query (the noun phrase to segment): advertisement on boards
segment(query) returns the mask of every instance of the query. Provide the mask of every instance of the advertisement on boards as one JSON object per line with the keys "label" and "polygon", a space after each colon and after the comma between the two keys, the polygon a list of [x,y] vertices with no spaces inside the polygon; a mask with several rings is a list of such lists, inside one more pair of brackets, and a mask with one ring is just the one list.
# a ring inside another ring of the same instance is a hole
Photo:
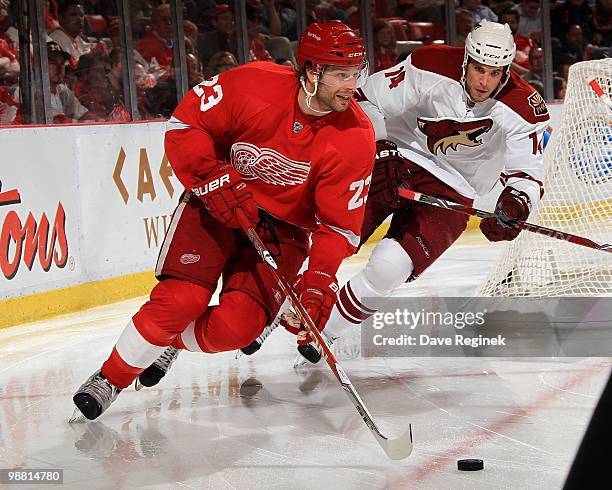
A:
{"label": "advertisement on boards", "polygon": [[163,149],[164,122],[125,125],[94,125],[3,129],[0,134],[4,157],[0,169],[0,300],[154,269],[156,260],[174,209],[183,190],[173,173]]}
{"label": "advertisement on boards", "polygon": [[76,144],[77,158],[79,165],[79,182],[81,199],[83,256],[88,268],[88,274],[91,280],[95,280],[154,269],[156,260],[173,212],[183,189],[173,173],[163,149],[165,125],[160,122],[122,126],[92,126],[90,131],[80,133]]}
{"label": "advertisement on boards", "polygon": [[79,280],[82,270],[79,249],[79,197],[72,147],[57,141],[61,136],[60,128],[31,128],[30,133],[30,143],[26,145],[22,133],[16,130],[5,130],[0,133],[4,161],[0,167],[0,299],[24,295],[64,286]]}

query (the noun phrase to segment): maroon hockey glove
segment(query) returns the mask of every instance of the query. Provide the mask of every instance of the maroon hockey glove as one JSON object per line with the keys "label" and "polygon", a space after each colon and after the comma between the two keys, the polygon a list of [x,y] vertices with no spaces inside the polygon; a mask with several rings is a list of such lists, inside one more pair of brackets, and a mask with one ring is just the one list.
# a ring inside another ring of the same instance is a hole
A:
{"label": "maroon hockey glove", "polygon": [[[323,272],[307,270],[303,274],[299,276],[295,285],[295,289],[302,304],[310,316],[319,331],[323,329],[331,313],[332,308],[336,301],[338,289],[338,285],[335,277]],[[305,333],[305,327],[295,320],[295,316],[287,315],[283,315],[281,323],[288,331],[298,336],[298,344],[302,345],[311,342],[310,335]]]}
{"label": "maroon hockey glove", "polygon": [[202,199],[206,208],[211,215],[226,226],[233,228],[240,228],[240,225],[235,214],[236,207],[241,207],[249,219],[255,224],[258,220],[258,209],[253,197],[246,184],[232,166],[228,164],[221,167],[219,172],[208,179],[197,183],[191,190],[196,195]]}
{"label": "maroon hockey glove", "polygon": [[404,183],[408,183],[410,172],[406,165],[406,161],[399,152],[395,143],[385,140],[380,140],[376,142],[376,160],[373,169],[371,181],[368,196],[368,205],[381,208],[380,207],[391,210],[396,210],[402,208],[403,204],[398,192],[398,187]]}
{"label": "maroon hockey glove", "polygon": [[493,242],[502,241],[510,241],[517,237],[521,230],[511,225],[512,220],[526,220],[530,214],[531,204],[529,196],[525,193],[510,187],[506,187],[502,192],[497,202],[495,210],[497,218],[486,218],[481,220],[480,227],[482,232],[488,240]]}

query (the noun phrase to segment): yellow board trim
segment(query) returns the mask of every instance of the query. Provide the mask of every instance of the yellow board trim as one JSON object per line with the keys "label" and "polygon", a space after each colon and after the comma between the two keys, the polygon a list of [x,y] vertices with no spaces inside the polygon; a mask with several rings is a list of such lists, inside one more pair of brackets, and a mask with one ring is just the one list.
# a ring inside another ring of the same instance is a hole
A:
{"label": "yellow board trim", "polygon": [[0,301],[0,329],[22,324],[41,320],[94,307],[148,294],[156,282],[154,271],[147,271],[68,287]]}
{"label": "yellow board trim", "polygon": [[574,220],[585,219],[591,221],[598,220],[609,220],[612,216],[612,200],[603,200],[595,201],[583,204],[579,204],[560,206],[551,206],[544,208],[540,211],[540,218],[549,220],[553,222],[565,222]]}
{"label": "yellow board trim", "polygon": [[[52,317],[71,313],[140,296],[147,295],[156,283],[153,270],[139,273],[102,280],[0,301],[0,329],[14,326],[25,323],[44,320]],[[389,223],[383,223],[367,242],[371,244],[380,241],[388,231]],[[466,231],[471,231],[477,229],[479,220],[471,218]]]}
{"label": "yellow board trim", "polygon": [[465,231],[467,232],[471,232],[476,231],[480,232],[479,227],[480,222],[480,218],[474,217],[473,216],[469,218],[469,219],[467,227]]}

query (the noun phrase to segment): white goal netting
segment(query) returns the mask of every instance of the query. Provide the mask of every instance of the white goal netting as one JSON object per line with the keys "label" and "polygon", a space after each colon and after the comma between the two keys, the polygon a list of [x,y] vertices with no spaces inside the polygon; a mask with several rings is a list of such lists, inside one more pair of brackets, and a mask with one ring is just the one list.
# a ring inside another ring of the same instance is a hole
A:
{"label": "white goal netting", "polygon": [[[612,101],[612,59],[576,63],[571,67],[566,95],[559,125],[553,132],[550,142],[544,153],[544,176],[545,194],[537,214],[530,217],[530,221],[543,226],[586,237],[599,243],[612,243]],[[524,231],[513,241],[489,274],[485,283],[477,293],[481,296],[537,296],[542,297],[612,295],[612,254],[599,251]]]}

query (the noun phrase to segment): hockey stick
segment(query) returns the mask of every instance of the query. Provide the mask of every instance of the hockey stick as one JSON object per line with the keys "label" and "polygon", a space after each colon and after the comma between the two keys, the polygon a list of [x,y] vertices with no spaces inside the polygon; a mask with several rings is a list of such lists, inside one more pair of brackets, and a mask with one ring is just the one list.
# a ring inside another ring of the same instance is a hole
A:
{"label": "hockey stick", "polygon": [[313,339],[322,350],[326,361],[337,379],[375,438],[378,443],[390,459],[397,460],[407,458],[411,453],[413,448],[412,429],[410,423],[408,431],[398,438],[394,439],[389,439],[381,433],[368,410],[343,369],[339,364],[302,304],[290,283],[278,273],[278,266],[241,208],[237,208],[235,212],[241,227],[257,251],[264,263],[266,263],[272,275],[289,300]]}
{"label": "hockey stick", "polygon": [[[466,215],[475,216],[482,218],[495,218],[498,216],[494,213],[481,210],[450,201],[415,192],[406,187],[400,186],[398,190],[401,197],[417,202],[452,210]],[[513,227],[572,243],[593,249],[602,251],[612,253],[612,244],[599,244],[587,238],[559,231],[519,220],[515,220],[510,223]]]}

